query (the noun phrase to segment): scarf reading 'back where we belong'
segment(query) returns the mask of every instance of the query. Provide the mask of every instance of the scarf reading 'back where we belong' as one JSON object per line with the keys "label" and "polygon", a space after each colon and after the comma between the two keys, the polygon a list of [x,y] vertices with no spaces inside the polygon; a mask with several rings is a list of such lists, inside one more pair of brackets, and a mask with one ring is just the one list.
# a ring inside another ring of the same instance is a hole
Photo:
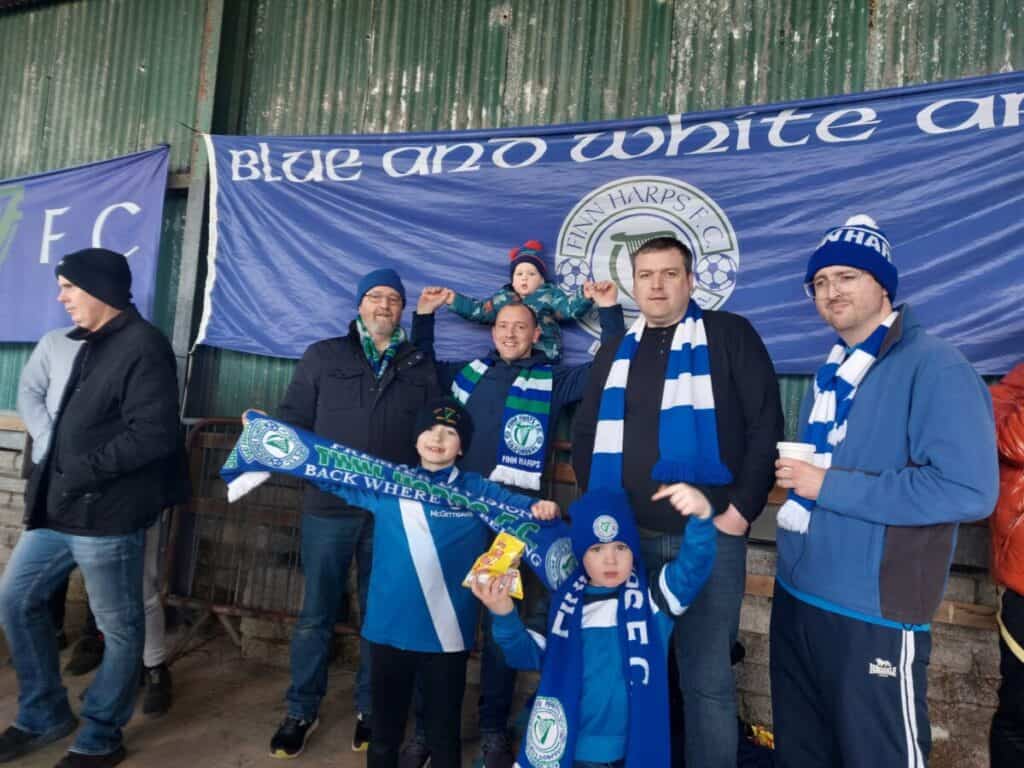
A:
{"label": "scarf reading 'back where we belong'", "polygon": [[233,502],[268,480],[271,473],[303,478],[329,494],[348,487],[397,497],[418,504],[447,505],[453,508],[470,510],[496,533],[506,532],[523,541],[527,548],[523,558],[550,590],[557,589],[576,567],[567,525],[543,524],[534,519],[530,511],[469,494],[463,490],[433,482],[414,468],[393,464],[249,410],[246,414],[248,421],[219,473],[228,486],[228,501]]}
{"label": "scarf reading 'back where we belong'", "polygon": [[[807,422],[801,430],[801,440],[815,445],[814,465],[827,470],[831,465],[833,449],[846,437],[846,424],[858,387],[876,360],[886,336],[900,313],[894,311],[876,328],[868,338],[852,349],[848,349],[841,339],[833,346],[826,361],[816,373],[814,381],[814,401]],[[790,489],[787,500],[777,514],[777,525],[783,529],[806,535],[808,531],[815,502],[800,496]]]}
{"label": "scarf reading 'back where we belong'", "polygon": [[[506,396],[495,468],[489,476],[490,480],[517,487],[539,490],[547,449],[554,369],[550,365],[542,364],[522,368]],[[466,404],[480,380],[496,362],[492,357],[470,361],[456,376],[452,384],[452,394],[461,404]]]}

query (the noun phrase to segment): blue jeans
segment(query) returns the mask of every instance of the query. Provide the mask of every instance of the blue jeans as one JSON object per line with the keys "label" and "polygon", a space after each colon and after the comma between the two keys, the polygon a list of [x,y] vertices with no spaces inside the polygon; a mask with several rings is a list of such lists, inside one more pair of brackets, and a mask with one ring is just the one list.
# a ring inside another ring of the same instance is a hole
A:
{"label": "blue jeans", "polygon": [[142,589],[145,530],[118,536],[78,536],[45,529],[35,529],[22,533],[0,582],[0,618],[7,636],[19,682],[19,710],[14,726],[31,733],[42,734],[57,730],[73,718],[61,680],[54,626],[48,608],[48,599],[77,563],[83,575],[89,603],[105,640],[104,658],[87,692],[80,714],[84,722],[70,751],[90,755],[111,753],[122,744],[122,726],[130,719],[134,705],[144,641],[144,617]]}
{"label": "blue jeans", "polygon": [[[717,553],[710,578],[698,596],[683,615],[676,620],[673,643],[679,672],[679,683],[684,703],[686,765],[704,768],[734,768],[737,761],[738,742],[736,689],[731,663],[731,649],[737,638],[740,608],[745,587],[746,538],[717,534]],[[677,555],[682,539],[681,535],[641,535],[641,547],[646,567],[651,571],[658,570]]]}
{"label": "blue jeans", "polygon": [[[347,583],[352,557],[356,557],[361,615],[365,616],[372,555],[373,521],[368,513],[335,517],[320,517],[304,513],[301,523],[301,555],[305,586],[303,605],[292,635],[290,654],[291,684],[286,695],[288,716],[312,721],[317,716],[320,703],[326,692],[329,655],[340,602]],[[359,665],[354,693],[354,705],[357,712],[367,716],[371,714],[369,643],[361,637]]]}

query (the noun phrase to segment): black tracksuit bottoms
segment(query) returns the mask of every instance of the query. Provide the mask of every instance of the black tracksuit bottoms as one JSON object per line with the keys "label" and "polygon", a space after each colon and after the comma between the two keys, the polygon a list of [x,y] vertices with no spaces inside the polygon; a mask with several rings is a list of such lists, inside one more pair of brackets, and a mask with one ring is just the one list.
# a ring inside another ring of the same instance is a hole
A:
{"label": "black tracksuit bottoms", "polygon": [[931,742],[926,693],[931,637],[930,631],[892,628],[819,608],[792,595],[780,583],[775,584],[770,633],[770,667],[776,767],[791,768],[926,768]]}
{"label": "black tracksuit bottoms", "polygon": [[[1024,764],[1024,664],[1011,649],[1004,638],[1000,636],[1000,651],[1001,655],[1000,670],[1002,679],[998,694],[998,706],[992,722],[990,742],[991,768],[1021,768]],[[1024,641],[1024,596],[1008,589],[1003,593],[1001,609],[1001,622],[1019,647]]]}
{"label": "black tracksuit bottoms", "polygon": [[469,652],[434,653],[403,650],[387,645],[371,643],[372,734],[368,752],[368,768],[397,768],[399,753],[404,734],[414,687],[419,677],[425,702],[424,715],[425,734],[433,768],[459,768],[461,764],[461,716]]}

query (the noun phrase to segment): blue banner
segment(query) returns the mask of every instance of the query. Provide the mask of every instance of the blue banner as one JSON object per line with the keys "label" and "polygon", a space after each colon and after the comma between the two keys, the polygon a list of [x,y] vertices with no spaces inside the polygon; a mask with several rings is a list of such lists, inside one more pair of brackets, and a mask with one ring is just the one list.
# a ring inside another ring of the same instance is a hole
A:
{"label": "blue banner", "polygon": [[[549,271],[564,290],[573,291],[587,278],[616,280],[629,318],[635,316],[629,254],[651,236],[670,233],[689,243],[695,253],[696,299],[702,307],[737,312],[751,320],[764,339],[780,373],[810,373],[818,368],[835,338],[801,289],[807,260],[827,230],[855,214],[871,214],[889,238],[901,279],[896,303],[909,302],[927,327],[956,344],[983,374],[1003,373],[1024,356],[1024,74],[1017,73],[783,104],[633,120],[483,131],[324,137],[207,137],[212,163],[208,284],[199,343],[273,356],[296,357],[313,341],[344,334],[355,312],[354,289],[361,274],[383,265],[397,268],[409,291],[406,322],[422,286],[440,284],[485,299],[509,280],[507,251],[531,238],[543,241]],[[461,361],[484,352],[490,342],[487,331],[442,310],[437,329],[439,357]],[[567,361],[584,360],[599,335],[595,314],[565,329]]]}
{"label": "blue banner", "polygon": [[0,182],[0,342],[35,342],[47,331],[70,324],[67,313],[56,300],[57,292],[54,268],[64,254],[90,247],[103,247],[126,254],[131,268],[133,301],[145,318],[152,313],[162,220],[164,194],[167,183],[168,148],[165,144],[151,150],[95,163]]}

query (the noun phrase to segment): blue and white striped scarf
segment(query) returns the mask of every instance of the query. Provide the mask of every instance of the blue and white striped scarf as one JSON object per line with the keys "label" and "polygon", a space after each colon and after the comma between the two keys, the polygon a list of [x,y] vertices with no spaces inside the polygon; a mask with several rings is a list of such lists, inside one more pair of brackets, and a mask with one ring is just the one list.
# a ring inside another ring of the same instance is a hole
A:
{"label": "blue and white striped scarf", "polygon": [[[899,313],[893,311],[870,336],[847,353],[847,348],[841,339],[833,346],[826,361],[817,372],[814,381],[814,401],[808,420],[801,430],[801,441],[815,445],[814,465],[827,470],[831,465],[833,451],[846,436],[847,419],[859,385],[875,362],[884,340]],[[776,521],[780,528],[802,534],[807,533],[815,502],[800,496],[791,490],[786,501],[779,510]]]}
{"label": "blue and white striped scarf", "polygon": [[[543,364],[522,368],[509,390],[506,397],[495,466],[488,479],[515,487],[539,490],[547,451],[553,380],[553,366]],[[451,387],[452,396],[465,406],[479,382],[495,362],[492,357],[470,361],[456,376]]]}
{"label": "blue and white striped scarf", "polygon": [[[715,409],[706,336],[700,307],[691,299],[685,315],[675,329],[668,358],[662,395],[659,428],[659,459],[652,471],[653,479],[666,483],[684,482],[701,485],[726,485],[732,482],[732,474],[720,459]],[[607,378],[600,403],[591,468],[591,487],[622,488],[622,460],[626,390],[631,362],[636,352],[646,325],[644,317],[640,315],[621,341]]]}

